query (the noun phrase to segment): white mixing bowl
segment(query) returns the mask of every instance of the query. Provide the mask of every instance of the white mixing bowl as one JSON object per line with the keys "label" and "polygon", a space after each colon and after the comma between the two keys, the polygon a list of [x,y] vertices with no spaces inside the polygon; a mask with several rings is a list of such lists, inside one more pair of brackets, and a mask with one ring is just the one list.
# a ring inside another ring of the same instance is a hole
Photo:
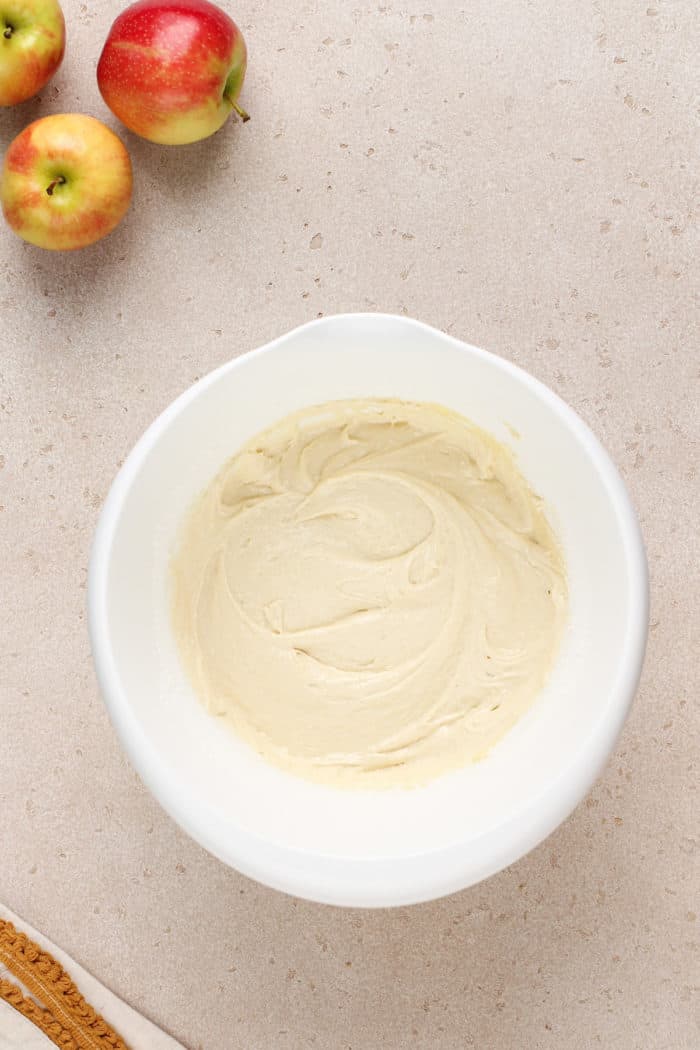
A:
{"label": "white mixing bowl", "polygon": [[[150,427],[126,460],[105,502],[94,542],[89,573],[89,626],[96,669],[109,713],[132,763],[161,804],[188,833],[221,860],[267,885],[309,899],[343,905],[384,906],[428,900],[478,882],[521,857],[563,821],[588,791],[611,753],[633,698],[642,665],[647,630],[648,590],[645,556],[637,520],[620,477],[600,444],[579,417],[546,387],[510,363],[407,318],[373,314],[349,314],[317,320],[219,368],[184,393]],[[331,399],[387,397],[440,403],[466,416],[512,448],[523,472],[544,499],[567,558],[571,616],[558,660],[547,686],[531,710],[484,760],[414,790],[344,791],[305,782],[267,764],[199,704],[181,668],[169,623],[168,566],[176,533],[190,504],[235,450],[256,433],[294,410]]]}

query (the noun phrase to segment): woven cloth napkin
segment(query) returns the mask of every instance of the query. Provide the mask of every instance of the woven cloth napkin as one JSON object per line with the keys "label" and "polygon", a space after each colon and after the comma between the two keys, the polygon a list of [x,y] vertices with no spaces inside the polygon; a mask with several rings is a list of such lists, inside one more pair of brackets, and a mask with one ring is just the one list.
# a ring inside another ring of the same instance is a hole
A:
{"label": "woven cloth napkin", "polygon": [[185,1050],[180,1044],[117,997],[50,941],[5,907],[0,904],[0,1050],[51,1050],[55,1045],[67,1050]]}

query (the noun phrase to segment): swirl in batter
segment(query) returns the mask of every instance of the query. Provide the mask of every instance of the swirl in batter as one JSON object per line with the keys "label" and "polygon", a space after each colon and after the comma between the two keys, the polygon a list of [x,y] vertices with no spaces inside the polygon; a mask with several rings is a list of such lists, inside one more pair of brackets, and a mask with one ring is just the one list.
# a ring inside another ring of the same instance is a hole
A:
{"label": "swirl in batter", "polygon": [[230,460],[190,511],[173,564],[173,617],[177,641],[189,678],[210,712],[223,717],[265,758],[297,774],[338,786],[412,786],[481,757],[511,728],[541,690],[557,651],[568,604],[562,555],[540,504],[503,445],[461,417],[433,404],[353,400],[304,409],[258,436]]}

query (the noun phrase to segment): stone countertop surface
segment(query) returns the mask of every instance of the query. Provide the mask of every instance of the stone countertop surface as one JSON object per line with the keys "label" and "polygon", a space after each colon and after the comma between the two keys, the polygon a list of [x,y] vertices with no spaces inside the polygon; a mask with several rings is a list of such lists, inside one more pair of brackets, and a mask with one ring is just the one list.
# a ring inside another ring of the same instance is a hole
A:
{"label": "stone countertop surface", "polygon": [[[241,0],[232,12],[247,37],[251,64],[241,100],[253,117],[245,126],[231,122],[210,141],[179,149],[156,147],[123,132],[136,169],[133,208],[118,230],[98,246],[64,256],[40,251],[0,228],[0,898],[193,1050],[593,1050],[689,1050],[698,1046],[700,848],[698,841],[698,465],[700,374],[698,351],[698,111],[700,25],[696,0],[502,0],[398,2]],[[577,409],[607,446],[631,489],[646,539],[652,580],[651,629],[645,671],[633,713],[604,776],[567,822],[531,855],[485,883],[434,904],[378,912],[342,910],[296,901],[252,883],[213,859],[179,830],[147,793],[120,750],[99,696],[89,654],[85,617],[86,565],[97,514],[116,470],[145,426],[197,376],[310,318],[347,309],[407,313],[516,362],[550,385]],[[0,147],[36,115],[86,111],[118,127],[98,95],[93,69],[118,3],[65,0],[69,40],[64,66],[40,99],[0,114]]]}

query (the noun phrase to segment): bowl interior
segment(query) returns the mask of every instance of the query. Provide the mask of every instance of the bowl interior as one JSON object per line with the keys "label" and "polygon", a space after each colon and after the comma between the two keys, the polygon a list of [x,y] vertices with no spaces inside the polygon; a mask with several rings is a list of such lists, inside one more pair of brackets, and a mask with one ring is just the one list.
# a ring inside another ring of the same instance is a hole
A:
{"label": "bowl interior", "polygon": [[[90,578],[90,621],[97,668],[111,715],[136,767],[162,803],[193,836],[228,863],[279,888],[337,903],[390,903],[435,895],[472,882],[511,861],[554,828],[586,792],[615,740],[636,684],[644,604],[643,559],[633,516],[616,473],[590,432],[553,394],[511,365],[416,323],[379,315],[354,315],[315,322],[211,374],[171,406],[137,445],[110,492],[96,539]],[[181,670],[168,619],[168,565],[180,523],[194,498],[243,442],[287,413],[326,400],[364,396],[436,401],[467,416],[511,448],[534,489],[543,497],[565,553],[570,587],[570,617],[560,655],[547,687],[532,709],[485,760],[410,791],[346,792],[307,783],[268,765],[201,708]]]}

